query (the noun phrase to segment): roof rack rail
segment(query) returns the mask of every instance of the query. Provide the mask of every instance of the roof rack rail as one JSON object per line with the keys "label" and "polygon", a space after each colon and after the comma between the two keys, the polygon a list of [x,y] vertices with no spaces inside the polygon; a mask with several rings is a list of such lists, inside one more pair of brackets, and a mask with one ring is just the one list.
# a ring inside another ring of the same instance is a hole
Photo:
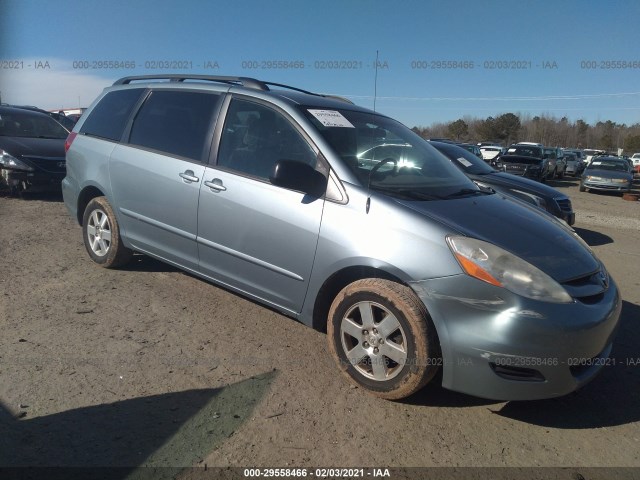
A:
{"label": "roof rack rail", "polygon": [[292,90],[311,95],[338,100],[347,103],[354,104],[351,100],[341,96],[329,94],[324,94],[312,92],[302,89],[284,84],[277,83],[271,82],[263,82],[266,86],[270,86],[269,85],[288,89]]}
{"label": "roof rack rail", "polygon": [[171,82],[183,82],[186,80],[198,80],[216,82],[232,85],[238,85],[261,90],[269,90],[266,83],[253,78],[245,77],[221,76],[202,75],[182,74],[167,74],[165,75],[146,75],[123,77],[116,81],[113,85],[124,85],[129,84],[134,81],[159,80],[168,80]]}
{"label": "roof rack rail", "polygon": [[247,77],[222,76],[183,74],[167,74],[163,75],[159,74],[157,75],[144,75],[123,77],[116,81],[113,85],[126,85],[135,81],[158,80],[168,80],[173,83],[178,82],[183,82],[186,80],[196,80],[216,82],[227,84],[246,87],[264,91],[270,91],[269,86],[273,86],[287,89],[311,95],[334,99],[353,104],[349,99],[335,95],[314,93],[300,88],[278,83],[261,81],[253,78]]}

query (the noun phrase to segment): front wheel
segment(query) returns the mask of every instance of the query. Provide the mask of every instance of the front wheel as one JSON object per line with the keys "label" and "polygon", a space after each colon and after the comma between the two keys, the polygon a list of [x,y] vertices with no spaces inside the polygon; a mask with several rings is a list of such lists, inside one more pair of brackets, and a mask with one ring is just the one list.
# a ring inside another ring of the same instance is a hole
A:
{"label": "front wheel", "polygon": [[133,252],[122,244],[118,222],[110,205],[105,197],[96,197],[90,201],[85,210],[83,218],[83,239],[87,252],[93,261],[106,268],[114,268],[125,265],[131,258]]}
{"label": "front wheel", "polygon": [[378,279],[365,279],[354,282],[346,287],[337,295],[330,308],[327,328],[329,348],[340,369],[352,382],[379,397],[394,400],[406,397],[419,390],[431,380],[441,364],[439,346],[435,329],[424,305],[410,288],[388,280]]}

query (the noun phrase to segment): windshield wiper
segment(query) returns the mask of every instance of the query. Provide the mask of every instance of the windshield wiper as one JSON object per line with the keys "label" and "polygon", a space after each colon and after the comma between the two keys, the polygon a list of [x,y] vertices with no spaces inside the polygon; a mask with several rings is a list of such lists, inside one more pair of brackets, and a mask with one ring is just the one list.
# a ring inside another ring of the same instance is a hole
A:
{"label": "windshield wiper", "polygon": [[487,190],[477,189],[464,188],[460,190],[451,194],[444,196],[445,199],[465,196],[470,195],[481,194],[485,195],[492,194],[495,192],[493,190],[489,191]]}
{"label": "windshield wiper", "polygon": [[400,189],[396,188],[388,188],[377,186],[371,186],[370,188],[373,190],[382,192],[391,196],[399,197],[410,200],[439,200],[444,198],[442,197],[425,193],[411,189],[403,188]]}

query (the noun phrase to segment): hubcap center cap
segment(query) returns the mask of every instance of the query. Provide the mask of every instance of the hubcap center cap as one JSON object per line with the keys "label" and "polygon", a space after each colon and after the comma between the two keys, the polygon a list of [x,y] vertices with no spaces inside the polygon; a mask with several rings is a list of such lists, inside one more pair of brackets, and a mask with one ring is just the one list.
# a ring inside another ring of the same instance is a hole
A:
{"label": "hubcap center cap", "polygon": [[380,343],[381,337],[377,334],[370,333],[368,336],[367,341],[372,347],[377,347],[379,346],[381,342]]}

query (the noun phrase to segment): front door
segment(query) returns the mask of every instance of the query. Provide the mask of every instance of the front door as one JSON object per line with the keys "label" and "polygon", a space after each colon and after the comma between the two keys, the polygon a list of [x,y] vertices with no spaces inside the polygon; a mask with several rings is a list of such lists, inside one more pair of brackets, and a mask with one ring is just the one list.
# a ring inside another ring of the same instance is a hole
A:
{"label": "front door", "polygon": [[206,169],[198,209],[198,245],[201,273],[243,292],[292,312],[299,312],[303,303],[314,260],[325,198],[311,198],[303,193],[278,187],[270,183],[269,176],[277,160],[286,159],[307,163],[315,167],[318,161],[318,154],[284,114],[263,105],[244,100],[232,99],[221,136],[217,165]]}

